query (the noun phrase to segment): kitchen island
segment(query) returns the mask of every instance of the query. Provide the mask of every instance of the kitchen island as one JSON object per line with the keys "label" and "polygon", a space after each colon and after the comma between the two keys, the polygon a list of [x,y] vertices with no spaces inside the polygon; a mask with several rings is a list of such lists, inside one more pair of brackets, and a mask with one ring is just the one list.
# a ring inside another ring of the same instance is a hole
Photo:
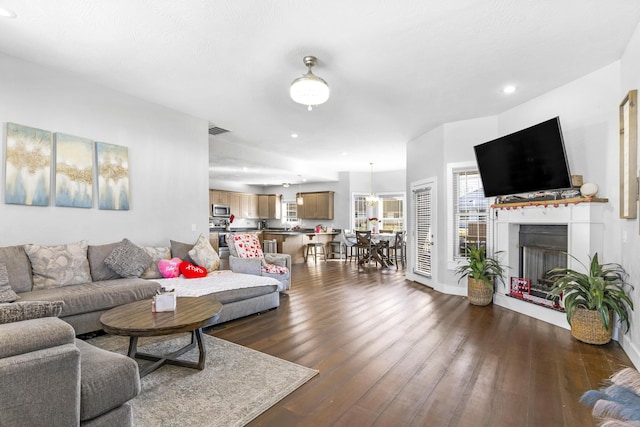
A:
{"label": "kitchen island", "polygon": [[325,253],[329,254],[329,247],[328,243],[332,241],[336,235],[341,233],[336,231],[315,233],[313,230],[291,230],[291,231],[263,229],[263,240],[275,240],[277,243],[277,249],[278,253],[285,253],[290,255],[293,264],[306,262],[304,258],[306,253],[307,244],[318,242],[325,244]]}

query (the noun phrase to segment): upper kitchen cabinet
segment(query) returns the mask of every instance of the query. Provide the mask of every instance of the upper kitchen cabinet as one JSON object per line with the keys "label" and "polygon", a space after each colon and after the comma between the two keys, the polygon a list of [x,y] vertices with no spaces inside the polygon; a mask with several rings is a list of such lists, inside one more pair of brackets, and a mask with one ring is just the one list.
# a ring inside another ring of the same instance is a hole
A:
{"label": "upper kitchen cabinet", "polygon": [[264,194],[262,195],[258,195],[258,212],[259,218],[264,219],[281,219],[281,195],[268,195]]}
{"label": "upper kitchen cabinet", "polygon": [[241,217],[249,219],[258,219],[258,195],[254,194],[241,194]]}
{"label": "upper kitchen cabinet", "polygon": [[298,217],[302,219],[327,219],[331,220],[334,219],[334,191],[324,192],[301,193],[303,200],[303,204],[298,206]]}
{"label": "upper kitchen cabinet", "polygon": [[210,190],[210,204],[229,205],[230,205],[230,194],[228,191],[214,190]]}
{"label": "upper kitchen cabinet", "polygon": [[241,193],[238,193],[232,192],[230,193],[229,194],[229,199],[230,211],[235,217],[242,218],[241,201]]}

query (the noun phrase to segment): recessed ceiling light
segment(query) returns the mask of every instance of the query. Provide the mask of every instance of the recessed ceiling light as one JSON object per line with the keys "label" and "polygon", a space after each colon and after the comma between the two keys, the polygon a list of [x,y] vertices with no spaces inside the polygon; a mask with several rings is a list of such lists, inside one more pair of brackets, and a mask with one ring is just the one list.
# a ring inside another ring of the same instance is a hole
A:
{"label": "recessed ceiling light", "polygon": [[512,85],[508,85],[503,88],[503,93],[508,94],[514,93],[516,91],[516,87]]}
{"label": "recessed ceiling light", "polygon": [[242,169],[243,171],[247,171],[248,169],[248,167],[243,167]]}
{"label": "recessed ceiling light", "polygon": [[5,8],[0,8],[0,17],[9,18],[16,18],[16,13],[12,10]]}
{"label": "recessed ceiling light", "polygon": [[292,133],[291,136],[293,138],[298,138],[299,135],[296,133]]}
{"label": "recessed ceiling light", "polygon": [[348,155],[348,152],[343,152],[340,154],[344,156]]}

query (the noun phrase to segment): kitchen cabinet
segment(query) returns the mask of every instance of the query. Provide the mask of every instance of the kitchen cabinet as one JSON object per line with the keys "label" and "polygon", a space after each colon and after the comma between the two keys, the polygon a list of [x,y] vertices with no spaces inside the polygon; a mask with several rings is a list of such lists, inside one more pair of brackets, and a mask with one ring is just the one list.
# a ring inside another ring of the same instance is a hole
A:
{"label": "kitchen cabinet", "polygon": [[242,218],[241,201],[241,193],[230,192],[229,195],[229,202],[231,214],[239,218]]}
{"label": "kitchen cabinet", "polygon": [[327,192],[301,193],[303,200],[303,204],[298,206],[298,217],[302,219],[328,219],[330,220],[334,218],[334,192]]}
{"label": "kitchen cabinet", "polygon": [[218,190],[210,190],[210,204],[212,204],[229,205],[230,203],[230,192],[226,191]]}
{"label": "kitchen cabinet", "polygon": [[258,195],[252,194],[242,193],[240,198],[241,200],[241,217],[249,219],[258,219]]}
{"label": "kitchen cabinet", "polygon": [[262,219],[281,219],[281,195],[270,195],[262,194],[258,196],[258,217]]}

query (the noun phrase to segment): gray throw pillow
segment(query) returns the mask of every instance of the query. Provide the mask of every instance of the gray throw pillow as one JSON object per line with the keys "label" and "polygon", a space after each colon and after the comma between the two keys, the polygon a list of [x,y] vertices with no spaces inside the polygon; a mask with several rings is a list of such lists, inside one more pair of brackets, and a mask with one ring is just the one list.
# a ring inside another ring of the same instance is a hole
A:
{"label": "gray throw pillow", "polygon": [[48,317],[57,317],[61,314],[64,303],[63,301],[29,301],[25,302],[17,302],[4,304],[0,304],[0,324],[10,323],[27,320]]}
{"label": "gray throw pillow", "polygon": [[133,277],[138,277],[142,274],[152,261],[152,257],[142,248],[125,238],[117,245],[105,260],[105,264],[122,277],[128,278]]}
{"label": "gray throw pillow", "polygon": [[15,301],[20,298],[12,289],[9,284],[8,272],[5,263],[0,263],[0,302],[11,302]]}
{"label": "gray throw pillow", "polygon": [[88,242],[83,240],[79,242],[55,246],[43,246],[32,244],[24,245],[24,249],[31,262],[33,273],[33,289],[45,289],[91,282],[91,279],[87,254]]}
{"label": "gray throw pillow", "polygon": [[16,292],[27,292],[31,291],[33,286],[32,279],[32,269],[30,261],[25,252],[23,245],[16,246],[0,247],[0,262],[4,263],[8,271],[9,281],[13,290]]}
{"label": "gray throw pillow", "polygon": [[194,244],[189,244],[170,240],[171,248],[171,252],[172,258],[179,258],[183,261],[187,261],[195,264],[195,262],[189,255],[189,251],[193,249]]}
{"label": "gray throw pillow", "polygon": [[108,280],[119,279],[121,276],[110,268],[109,266],[105,264],[105,260],[120,242],[109,243],[111,244],[97,245],[89,245],[88,250],[88,259],[90,268],[91,276],[94,282]]}

